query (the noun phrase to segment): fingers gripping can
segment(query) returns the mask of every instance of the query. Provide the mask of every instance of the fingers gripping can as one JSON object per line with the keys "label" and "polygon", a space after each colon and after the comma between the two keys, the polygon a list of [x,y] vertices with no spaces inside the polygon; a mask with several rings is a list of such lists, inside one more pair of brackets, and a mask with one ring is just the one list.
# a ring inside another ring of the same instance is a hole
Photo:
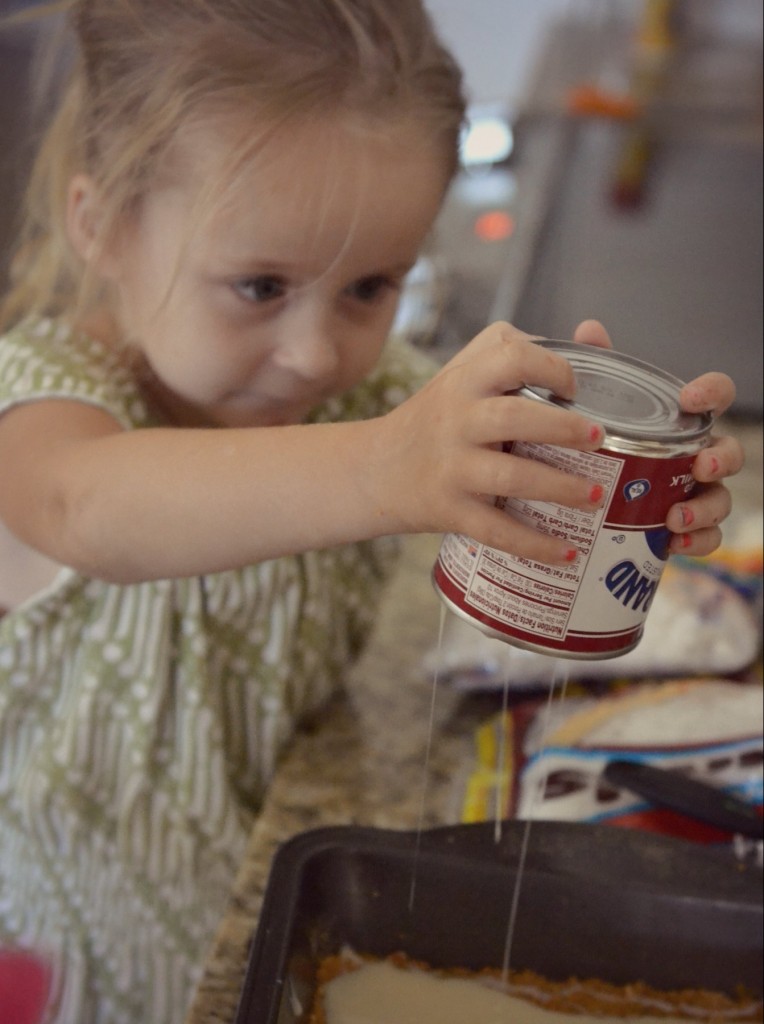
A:
{"label": "fingers gripping can", "polygon": [[538,343],[566,357],[572,365],[577,385],[575,402],[564,401],[543,388],[525,387],[516,393],[531,400],[558,405],[599,421],[605,428],[604,444],[594,453],[522,441],[509,442],[503,447],[517,458],[533,459],[601,483],[606,494],[602,508],[590,513],[550,503],[513,498],[496,500],[496,505],[512,517],[543,532],[570,539],[580,552],[574,563],[554,566],[507,554],[458,534],[445,535],[433,573],[434,586],[447,607],[486,633],[520,647],[569,658],[600,659],[624,654],[638,645],[652,600],[668,557],[669,532],[664,523],[670,506],[692,495],[696,485],[691,469],[695,456],[708,442],[712,417],[683,413],[678,402],[682,381],[649,364],[620,353],[564,341],[546,340]]}

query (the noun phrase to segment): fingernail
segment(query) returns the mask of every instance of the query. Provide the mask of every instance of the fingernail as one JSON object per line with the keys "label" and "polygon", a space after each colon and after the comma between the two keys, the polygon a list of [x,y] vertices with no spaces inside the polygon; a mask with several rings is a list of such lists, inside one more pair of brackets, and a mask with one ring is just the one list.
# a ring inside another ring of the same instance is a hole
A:
{"label": "fingernail", "polygon": [[591,442],[600,443],[604,437],[604,431],[601,425],[595,424],[591,424],[589,431],[589,438]]}
{"label": "fingernail", "polygon": [[601,484],[596,484],[591,487],[589,497],[591,503],[596,505],[600,504],[604,496],[604,488]]}
{"label": "fingernail", "polygon": [[714,457],[712,457],[711,464],[711,472],[715,477],[719,472],[719,464],[718,460]]}
{"label": "fingernail", "polygon": [[681,510],[681,514],[683,526],[688,527],[694,522],[695,516],[691,508],[682,505]]}
{"label": "fingernail", "polygon": [[684,548],[688,548],[692,543],[692,539],[691,535],[687,534],[683,534],[681,537],[681,546]]}
{"label": "fingernail", "polygon": [[564,559],[566,562],[571,563],[575,561],[578,555],[578,550],[575,548],[568,548],[564,555]]}

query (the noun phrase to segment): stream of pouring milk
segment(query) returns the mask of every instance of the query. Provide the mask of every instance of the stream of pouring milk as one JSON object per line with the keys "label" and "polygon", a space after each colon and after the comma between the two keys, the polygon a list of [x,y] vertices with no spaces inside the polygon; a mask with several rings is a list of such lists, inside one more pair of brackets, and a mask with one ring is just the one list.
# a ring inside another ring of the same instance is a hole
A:
{"label": "stream of pouring milk", "polygon": [[507,768],[507,733],[506,724],[508,708],[508,698],[511,673],[508,671],[504,679],[502,689],[502,707],[499,734],[499,746],[497,754],[497,765],[494,810],[495,817],[494,824],[494,839],[497,844],[500,842],[502,834],[502,824],[509,788],[509,780]]}
{"label": "stream of pouring milk", "polygon": [[[444,604],[440,610],[440,616],[435,663],[432,685],[427,736],[420,792],[420,798],[408,909],[411,914],[414,906],[418,865],[427,799],[431,753],[434,730],[437,689],[441,671],[443,639],[447,610]],[[502,709],[496,777],[494,837],[497,844],[501,840],[506,788],[503,781],[507,773],[506,722],[509,689],[511,681],[511,658],[510,666],[502,686]],[[508,923],[502,966],[502,978],[505,983],[509,975],[511,953],[520,894],[532,823],[535,799],[541,794],[537,791],[534,795],[523,833]],[[567,664],[561,659],[549,657],[549,691],[542,721],[539,747],[542,751],[546,743],[555,690],[559,685],[560,701],[564,699],[568,678]]]}
{"label": "stream of pouring milk", "polygon": [[[533,795],[523,833],[508,924],[502,967],[502,981],[507,984],[509,976],[511,952],[520,894],[536,800],[540,794],[544,783],[542,778],[538,789]],[[549,658],[550,676],[549,691],[543,717],[539,745],[539,751],[545,749],[548,732],[555,687],[559,681],[560,693],[560,701],[564,699],[568,681],[568,666],[561,659]]]}
{"label": "stream of pouring milk", "polygon": [[412,911],[414,903],[418,863],[421,846],[421,838],[423,829],[429,778],[429,768],[434,725],[437,689],[442,659],[442,643],[447,611],[446,606],[441,604],[436,657],[432,685],[427,738],[420,793],[420,801],[417,826],[408,909]]}

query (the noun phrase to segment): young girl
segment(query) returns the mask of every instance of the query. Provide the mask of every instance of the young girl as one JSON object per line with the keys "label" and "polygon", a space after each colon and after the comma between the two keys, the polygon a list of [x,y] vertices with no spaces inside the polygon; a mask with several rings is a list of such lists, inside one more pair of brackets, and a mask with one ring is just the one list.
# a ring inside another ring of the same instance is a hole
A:
{"label": "young girl", "polygon": [[[570,366],[506,323],[489,326],[438,374],[414,351],[387,339],[403,280],[433,223],[455,168],[463,105],[459,74],[416,0],[82,0],[70,4],[79,50],[70,83],[38,157],[0,343],[0,602],[8,611],[0,621],[0,941],[49,951],[57,968],[50,1017],[62,1024],[180,1022],[278,754],[299,716],[327,699],[364,641],[396,533],[456,530],[529,557],[560,563],[576,557],[572,544],[522,528],[492,507],[487,495],[523,495],[591,509],[601,498],[593,483],[501,453],[499,442],[518,437],[584,449],[598,448],[602,428],[575,414],[506,395],[527,381],[573,396]],[[709,486],[668,515],[676,549],[701,554],[715,548],[730,499],[720,480],[740,467],[740,447],[723,437],[697,457],[694,474]],[[711,373],[686,387],[686,409],[722,411],[734,397],[729,378]],[[604,329],[587,321],[577,339],[608,346]]]}

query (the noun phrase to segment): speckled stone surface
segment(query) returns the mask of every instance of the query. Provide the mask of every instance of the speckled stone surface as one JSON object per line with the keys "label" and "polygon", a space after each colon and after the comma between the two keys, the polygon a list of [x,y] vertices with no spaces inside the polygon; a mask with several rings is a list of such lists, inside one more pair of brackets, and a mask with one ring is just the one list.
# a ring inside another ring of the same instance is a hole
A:
{"label": "speckled stone surface", "polygon": [[[441,685],[436,692],[423,667],[424,655],[436,645],[442,608],[429,579],[439,545],[439,537],[407,537],[399,568],[388,589],[372,642],[349,676],[346,692],[299,732],[277,773],[254,832],[187,1019],[187,1024],[229,1024],[233,1022],[272,857],[281,843],[298,832],[327,825],[358,824],[401,829],[458,821],[460,784],[471,762],[474,728],[498,709],[497,695],[463,695]],[[737,517],[728,527],[733,531],[749,511],[762,509],[762,433],[759,426],[727,424],[725,430],[739,435],[747,452],[747,469],[730,483]],[[429,765],[424,769],[429,744]]]}

